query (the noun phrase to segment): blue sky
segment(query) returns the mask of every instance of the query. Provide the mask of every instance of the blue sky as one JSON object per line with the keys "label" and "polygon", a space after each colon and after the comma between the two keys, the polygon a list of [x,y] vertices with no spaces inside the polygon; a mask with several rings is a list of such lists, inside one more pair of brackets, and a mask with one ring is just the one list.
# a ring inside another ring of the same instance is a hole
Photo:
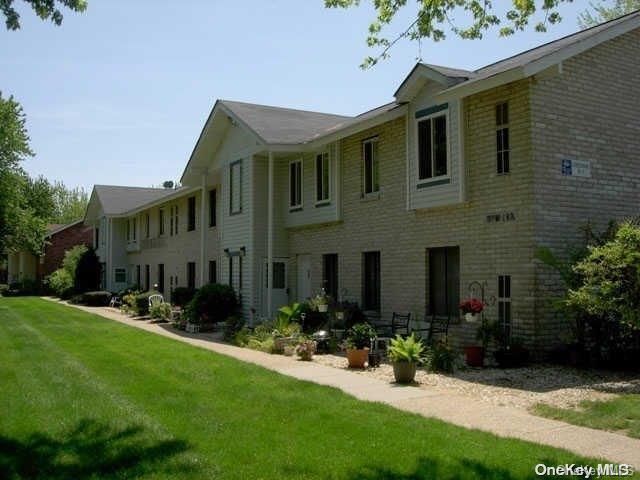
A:
{"label": "blue sky", "polygon": [[[24,163],[28,173],[90,189],[94,183],[144,186],[157,185],[167,179],[178,179],[216,98],[220,98],[344,114],[356,114],[391,100],[394,91],[414,64],[419,53],[417,43],[401,42],[392,51],[392,58],[365,72],[358,68],[364,56],[372,53],[365,43],[366,30],[373,13],[368,1],[352,10],[325,10],[322,0],[175,1],[161,0],[89,0],[89,9],[83,14],[67,13],[61,27],[41,21],[17,2],[22,16],[22,29],[13,33],[0,28],[0,89],[4,95],[13,95],[23,104],[35,157]],[[426,62],[463,68],[476,68],[578,30],[576,17],[588,2],[580,0],[560,7],[564,20],[544,35],[531,31],[500,40],[494,30],[479,41],[464,41],[451,35],[443,42],[422,41],[422,59]],[[389,32],[398,32],[409,24],[412,2]]]}

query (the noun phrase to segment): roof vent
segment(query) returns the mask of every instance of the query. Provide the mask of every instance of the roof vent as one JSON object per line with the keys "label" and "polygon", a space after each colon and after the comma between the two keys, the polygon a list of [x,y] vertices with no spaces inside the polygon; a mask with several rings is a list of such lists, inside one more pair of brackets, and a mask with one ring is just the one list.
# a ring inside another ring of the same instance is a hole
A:
{"label": "roof vent", "polygon": [[166,189],[172,189],[174,186],[174,182],[170,180],[168,180],[163,182],[163,187]]}

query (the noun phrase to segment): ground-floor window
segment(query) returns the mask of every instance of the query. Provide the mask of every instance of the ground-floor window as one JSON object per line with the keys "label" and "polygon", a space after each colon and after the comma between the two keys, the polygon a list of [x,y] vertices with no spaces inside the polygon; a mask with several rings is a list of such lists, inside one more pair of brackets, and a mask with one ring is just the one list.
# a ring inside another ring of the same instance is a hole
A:
{"label": "ground-floor window", "polygon": [[139,287],[141,287],[141,267],[140,265],[136,265],[136,285]]}
{"label": "ground-floor window", "polygon": [[188,262],[187,265],[187,287],[190,289],[195,289],[196,285],[196,266],[195,262]]}
{"label": "ground-floor window", "polygon": [[363,310],[380,311],[381,286],[380,263],[380,251],[363,252],[363,273],[362,278],[363,282],[362,289],[362,296],[363,300],[362,305]]}
{"label": "ground-floor window", "polygon": [[146,264],[148,265],[145,265],[145,286],[147,291],[151,290],[150,277],[150,265]]}
{"label": "ground-floor window", "polygon": [[323,254],[323,280],[322,284],[326,294],[333,298],[334,300],[338,300],[338,287],[339,289],[338,280],[338,254]]}
{"label": "ground-floor window", "polygon": [[157,281],[158,287],[158,291],[162,293],[164,292],[164,288],[165,282],[164,284],[165,279],[164,268],[164,264],[158,264],[158,277]]}
{"label": "ground-floor window", "polygon": [[100,266],[100,282],[101,288],[106,289],[106,273],[107,275],[106,268],[106,263],[101,261]]}
{"label": "ground-floor window", "polygon": [[242,256],[238,255],[230,255],[229,258],[229,271],[228,284],[233,287],[237,294],[240,295],[242,287]]}
{"label": "ground-floor window", "polygon": [[427,312],[432,316],[445,317],[449,318],[459,314],[460,292],[460,280],[459,247],[443,247],[441,248],[433,248],[428,250],[428,289],[429,295]]}
{"label": "ground-floor window", "polygon": [[115,283],[125,283],[126,281],[126,269],[124,268],[115,268],[114,273],[114,277]]}
{"label": "ground-floor window", "polygon": [[512,331],[511,318],[511,275],[498,275],[498,322],[504,336],[504,341],[506,342],[510,339]]}
{"label": "ground-floor window", "polygon": [[217,262],[213,260],[211,260],[210,262],[209,260],[208,280],[210,284],[217,283]]}

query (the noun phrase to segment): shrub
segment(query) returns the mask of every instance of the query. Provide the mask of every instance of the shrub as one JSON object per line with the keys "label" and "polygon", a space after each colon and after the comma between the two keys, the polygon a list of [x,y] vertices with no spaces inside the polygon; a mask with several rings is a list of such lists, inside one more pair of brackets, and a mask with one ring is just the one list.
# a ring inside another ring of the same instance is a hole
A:
{"label": "shrub", "polygon": [[8,289],[9,291],[9,285],[7,284],[0,284],[0,296],[4,295],[4,291],[5,293]]}
{"label": "shrub", "polygon": [[171,305],[168,303],[158,303],[151,306],[149,310],[150,316],[155,319],[164,320],[169,320],[172,314]]}
{"label": "shrub", "polygon": [[87,292],[82,295],[82,302],[89,306],[108,306],[110,302],[112,295],[109,291],[92,291],[91,292]]}
{"label": "shrub", "polygon": [[440,339],[427,348],[425,352],[424,364],[428,370],[434,372],[451,373],[454,369],[456,355],[453,349],[447,343],[446,339]]}
{"label": "shrub", "polygon": [[184,307],[191,301],[195,294],[196,290],[185,287],[176,287],[171,293],[171,303],[175,305],[180,307]]}
{"label": "shrub", "polygon": [[235,340],[239,332],[245,328],[245,320],[240,316],[230,316],[225,320],[225,324],[223,332],[224,339],[228,341]]}
{"label": "shrub", "polygon": [[65,268],[60,268],[48,276],[46,282],[48,286],[55,295],[63,299],[68,291],[69,293],[73,288],[73,279],[69,272]]}
{"label": "shrub", "polygon": [[137,291],[132,291],[122,296],[122,301],[121,310],[131,313],[137,313],[136,298],[140,292],[136,290]]}
{"label": "shrub", "polygon": [[85,254],[88,249],[85,245],[77,245],[66,251],[63,259],[62,266],[69,274],[74,281],[75,279],[76,269],[81,257]]}
{"label": "shrub", "polygon": [[74,287],[77,292],[92,292],[98,290],[100,279],[100,263],[98,257],[93,249],[86,249],[78,259],[74,273]]}
{"label": "shrub", "polygon": [[39,287],[37,281],[30,279],[25,279],[18,282],[14,282],[10,284],[7,290],[5,291],[4,296],[24,296],[35,295],[39,293]]}
{"label": "shrub", "polygon": [[156,291],[149,291],[140,293],[135,296],[135,311],[138,315],[143,316],[149,314],[149,296],[154,295],[161,294]]}
{"label": "shrub", "polygon": [[235,335],[232,338],[234,344],[242,347],[246,347],[249,341],[250,337],[250,331],[247,327],[243,327],[237,331]]}
{"label": "shrub", "polygon": [[209,322],[221,322],[225,320],[236,312],[238,305],[237,297],[233,288],[229,285],[215,284],[208,284],[197,290],[193,298],[189,303],[187,312],[186,313],[191,322],[198,323],[201,319],[205,319]]}

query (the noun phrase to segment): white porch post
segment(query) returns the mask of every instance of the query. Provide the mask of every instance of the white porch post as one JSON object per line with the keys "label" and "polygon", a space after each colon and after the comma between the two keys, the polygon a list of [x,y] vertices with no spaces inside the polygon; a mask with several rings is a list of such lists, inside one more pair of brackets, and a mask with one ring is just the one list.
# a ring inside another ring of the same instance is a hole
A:
{"label": "white porch post", "polygon": [[205,277],[205,273],[207,265],[206,257],[207,217],[206,212],[207,214],[208,199],[206,185],[207,176],[205,172],[201,178],[201,197],[200,234],[200,257],[201,261],[200,272],[200,286],[204,286],[206,284]]}
{"label": "white porch post", "polygon": [[267,243],[267,314],[270,318],[272,310],[272,283],[273,247],[273,231],[274,215],[273,211],[274,203],[274,154],[270,151],[268,155],[268,220]]}

